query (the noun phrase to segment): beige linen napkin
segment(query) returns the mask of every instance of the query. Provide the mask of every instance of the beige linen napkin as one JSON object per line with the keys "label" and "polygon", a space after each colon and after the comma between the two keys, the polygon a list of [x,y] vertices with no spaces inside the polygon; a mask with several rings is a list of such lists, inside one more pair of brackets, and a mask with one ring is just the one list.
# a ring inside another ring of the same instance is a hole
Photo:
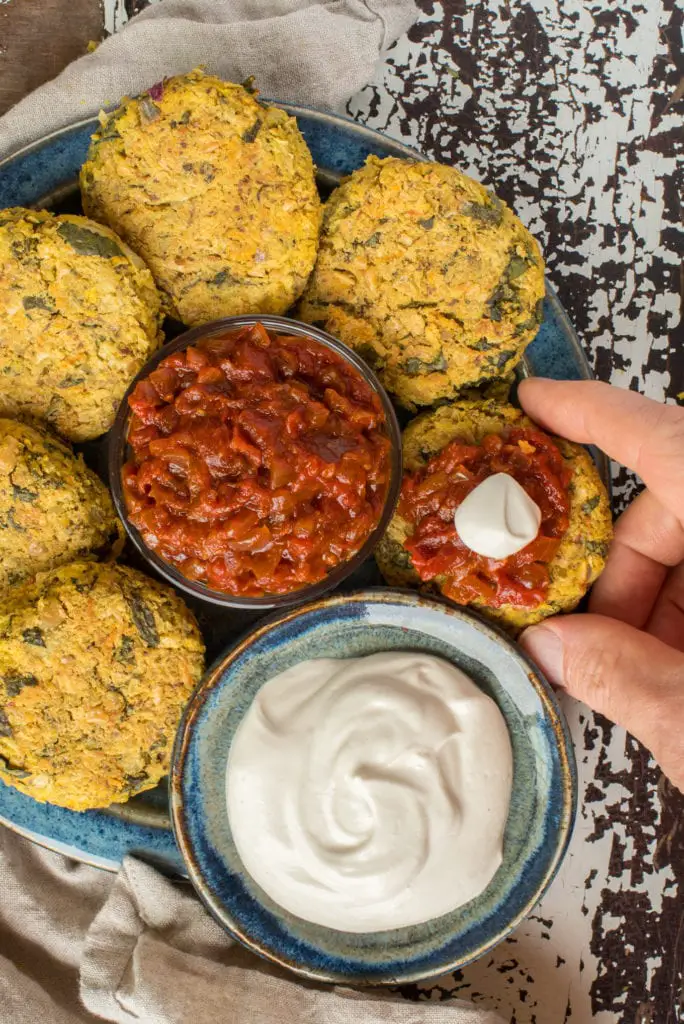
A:
{"label": "beige linen napkin", "polygon": [[220,930],[185,884],[173,883],[135,858],[127,858],[118,876],[79,864],[29,843],[0,826],[0,1021],[5,1024],[87,1024],[102,1019],[120,1024],[359,1024],[502,1024],[498,1016],[463,1002],[413,1003],[375,991],[361,992],[302,983],[249,953]]}
{"label": "beige linen napkin", "polygon": [[97,113],[99,109],[116,103],[123,95],[139,93],[166,76],[187,72],[197,65],[237,83],[254,73],[261,95],[340,111],[349,97],[369,81],[382,52],[413,23],[418,14],[412,0],[252,0],[164,0],[137,15],[122,32],[109,38],[94,52],[70,64],[56,79],[32,93],[0,119],[0,158],[58,128]]}

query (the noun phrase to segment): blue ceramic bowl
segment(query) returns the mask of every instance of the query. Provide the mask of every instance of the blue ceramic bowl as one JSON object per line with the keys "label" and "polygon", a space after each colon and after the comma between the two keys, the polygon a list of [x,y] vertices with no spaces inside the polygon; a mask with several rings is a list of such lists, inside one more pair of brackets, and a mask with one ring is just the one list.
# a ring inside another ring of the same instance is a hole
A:
{"label": "blue ceramic bowl", "polygon": [[[355,985],[407,983],[452,971],[483,955],[503,938],[532,909],[552,879],[568,846],[576,809],[576,772],[570,736],[552,691],[519,650],[503,633],[467,612],[412,593],[382,589],[331,597],[268,620],[229,651],[207,674],[188,706],[176,742],[171,771],[171,812],[176,839],[192,882],[211,913],[232,935],[259,954],[310,979]],[[514,776],[502,865],[485,891],[471,902],[442,917],[412,927],[377,933],[352,934],[308,923],[277,906],[246,873],[233,841],[226,808],[225,773],[231,742],[241,720],[264,681],[305,659],[361,656],[388,650],[420,650],[445,658],[468,673],[498,705],[508,724],[513,748]]]}

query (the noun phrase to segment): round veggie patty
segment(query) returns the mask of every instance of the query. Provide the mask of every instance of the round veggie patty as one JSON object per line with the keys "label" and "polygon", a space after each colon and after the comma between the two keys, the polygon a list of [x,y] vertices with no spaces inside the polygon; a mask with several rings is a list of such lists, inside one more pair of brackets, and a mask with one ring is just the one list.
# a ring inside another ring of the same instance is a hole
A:
{"label": "round veggie patty", "polygon": [[103,118],[81,171],[81,187],[85,212],[114,228],[147,262],[165,298],[168,313],[190,326],[237,314],[285,312],[302,292],[315,260],[321,213],[311,156],[294,119],[278,108],[264,106],[244,87],[195,71],[165,81],[137,98],[125,100],[119,108]]}
{"label": "round veggie patty", "polygon": [[481,185],[452,167],[434,163],[372,156],[334,191],[326,204],[318,260],[300,305],[301,319],[321,326],[356,350],[376,369],[385,387],[409,410],[455,397],[462,388],[509,374],[540,327],[544,290],[544,267],[538,244],[510,209]]}
{"label": "round veggie patty", "polygon": [[171,748],[182,710],[203,670],[204,644],[193,616],[172,589],[151,580],[135,570],[115,564],[75,562],[39,576],[10,600],[0,601],[0,779],[34,798],[75,810],[104,807],[155,786],[168,771]]}
{"label": "round veggie patty", "polygon": [[35,574],[81,557],[117,554],[123,543],[123,528],[116,514],[107,488],[79,457],[45,428],[0,417],[0,593],[7,592]]}
{"label": "round veggie patty", "polygon": [[83,217],[12,208],[0,212],[0,415],[30,415],[49,422],[60,435],[77,442],[97,437],[109,429],[128,384],[160,343],[160,299],[148,268],[112,231]]}
{"label": "round veggie patty", "polygon": [[[603,569],[612,536],[611,514],[607,493],[591,457],[583,447],[555,436],[554,441],[571,475],[568,486],[569,504],[569,523],[554,557],[548,566],[550,578],[545,600],[532,609],[505,604],[497,608],[489,608],[485,601],[471,601],[472,607],[511,631],[518,631],[549,616],[574,609]],[[403,434],[404,469],[412,472],[421,468],[435,455],[457,438],[468,444],[478,445],[488,434],[502,435],[510,428],[533,427],[532,422],[513,406],[491,403],[464,402],[445,406],[419,416],[410,423]],[[388,585],[419,587],[440,592],[444,579],[439,576],[428,584],[422,584],[403,545],[411,531],[407,521],[396,513],[376,552],[376,560]]]}

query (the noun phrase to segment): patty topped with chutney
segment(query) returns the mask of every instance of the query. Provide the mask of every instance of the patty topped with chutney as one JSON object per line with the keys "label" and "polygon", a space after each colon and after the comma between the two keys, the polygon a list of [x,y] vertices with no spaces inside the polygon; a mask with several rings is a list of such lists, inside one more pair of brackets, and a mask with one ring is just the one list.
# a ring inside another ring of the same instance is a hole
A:
{"label": "patty topped with chutney", "polygon": [[536,333],[542,318],[544,267],[538,244],[509,208],[481,185],[454,168],[434,163],[370,156],[364,166],[342,182],[326,203],[318,259],[299,308],[301,319],[321,326],[356,350],[377,371],[385,387],[409,410],[455,397],[463,388],[508,375]]}
{"label": "patty topped with chutney", "polygon": [[[611,513],[607,493],[591,457],[582,446],[545,434],[517,409],[505,404],[463,402],[422,414],[410,423],[403,434],[404,480],[398,510],[376,552],[377,563],[389,585],[419,587],[440,593],[459,604],[469,605],[514,633],[547,617],[574,608],[603,569],[612,535]],[[497,473],[509,473],[541,509],[541,520],[537,538],[516,554],[500,561],[473,553],[460,539],[454,521],[455,510],[479,482]]]}
{"label": "patty topped with chutney", "polygon": [[204,647],[195,619],[173,590],[121,565],[74,562],[39,576],[10,599],[0,600],[0,779],[37,800],[76,810],[105,807],[155,786],[168,771],[171,750],[181,713],[203,670]]}
{"label": "patty topped with chutney", "polygon": [[160,298],[151,275],[141,259],[110,230],[83,217],[15,208],[0,211],[0,415],[16,416],[24,414],[47,421],[60,435],[77,442],[95,438],[109,430],[128,384],[161,342]]}
{"label": "patty topped with chutney", "polygon": [[294,119],[279,108],[264,106],[249,89],[196,71],[162,82],[141,96],[125,100],[118,109],[102,118],[101,130],[95,134],[80,179],[85,211],[115,229],[149,265],[165,299],[168,313],[192,327],[228,315],[263,313],[282,314],[300,296],[315,261],[321,213],[311,156]]}
{"label": "patty topped with chutney", "polygon": [[0,417],[0,594],[11,591],[33,575],[78,558],[116,554],[123,544],[123,528],[115,513],[109,491],[93,471],[64,444],[43,427]]}

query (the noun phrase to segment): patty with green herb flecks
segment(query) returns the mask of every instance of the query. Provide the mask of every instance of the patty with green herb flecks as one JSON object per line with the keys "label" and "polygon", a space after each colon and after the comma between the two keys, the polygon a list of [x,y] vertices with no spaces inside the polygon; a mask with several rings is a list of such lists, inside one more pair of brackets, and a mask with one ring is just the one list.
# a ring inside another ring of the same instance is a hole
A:
{"label": "patty with green herb flecks", "polygon": [[[544,599],[534,607],[522,607],[507,603],[492,608],[484,598],[469,601],[476,610],[513,633],[555,614],[573,610],[603,570],[613,533],[608,495],[590,454],[581,446],[561,438],[549,438],[557,447],[569,476],[568,491],[568,524],[553,558],[548,564],[549,584]],[[470,446],[481,446],[487,436],[505,437],[510,430],[517,428],[531,428],[535,425],[517,408],[506,404],[466,401],[447,405],[426,412],[412,420],[404,431],[402,439],[404,473],[417,473],[454,441]],[[382,575],[390,586],[415,587],[440,594],[448,579],[440,574],[423,585],[404,544],[412,534],[412,526],[401,513],[401,503],[375,553]],[[444,522],[447,529],[453,520]]]}
{"label": "patty with green herb flecks", "polygon": [[284,313],[300,295],[315,262],[321,214],[312,159],[295,119],[282,110],[259,102],[252,90],[197,71],[163,81],[138,98],[126,99],[118,109],[101,117],[102,125],[94,137],[80,176],[85,212],[115,229],[148,262],[171,315],[191,327],[234,314]]}
{"label": "patty with green herb flecks", "polygon": [[358,352],[377,371],[384,386],[409,410],[454,398],[464,388],[509,375],[540,327],[544,290],[544,266],[538,244],[509,208],[481,185],[452,167],[434,163],[371,156],[364,166],[344,181],[326,203],[318,259],[298,311],[302,320],[322,326]]}
{"label": "patty with green herb flecks", "polygon": [[148,267],[109,229],[79,216],[11,208],[0,212],[0,415],[28,415],[48,422],[60,435],[76,442],[98,437],[109,429],[128,384],[160,343],[161,302]]}
{"label": "patty with green herb flecks", "polygon": [[0,594],[8,592],[36,574],[77,558],[115,555],[123,544],[123,529],[114,509],[108,490],[96,475],[63,443],[43,427],[0,417]]}
{"label": "patty with green herb flecks", "polygon": [[127,801],[131,796],[155,786],[168,771],[173,740],[184,707],[204,668],[204,645],[194,617],[171,588],[151,580],[138,571],[115,564],[75,562],[39,576],[10,599],[0,600],[0,779],[37,800],[80,811]]}

